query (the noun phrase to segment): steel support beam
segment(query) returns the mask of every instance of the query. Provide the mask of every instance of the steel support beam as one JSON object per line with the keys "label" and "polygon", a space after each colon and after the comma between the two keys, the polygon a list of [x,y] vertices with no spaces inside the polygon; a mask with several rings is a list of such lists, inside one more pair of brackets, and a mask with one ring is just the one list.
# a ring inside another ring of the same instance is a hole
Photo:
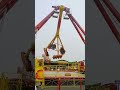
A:
{"label": "steel support beam", "polygon": [[109,9],[119,22],[120,22],[120,14],[113,5],[110,1],[111,0],[103,0],[103,1]]}
{"label": "steel support beam", "polygon": [[99,0],[94,0],[95,3],[102,14],[104,18],[109,26],[112,32],[118,41],[120,45],[120,34],[117,30],[117,29],[113,23],[109,16],[102,5]]}
{"label": "steel support beam", "polygon": [[79,35],[83,42],[85,43],[85,41],[83,37],[75,23],[72,19],[70,15],[68,15],[72,23]]}
{"label": "steel support beam", "polygon": [[85,32],[76,20],[72,15],[69,15],[76,24],[80,29],[83,34],[85,35]]}
{"label": "steel support beam", "polygon": [[35,32],[36,32],[47,22],[54,13],[54,9],[50,14],[45,17],[35,28]]}

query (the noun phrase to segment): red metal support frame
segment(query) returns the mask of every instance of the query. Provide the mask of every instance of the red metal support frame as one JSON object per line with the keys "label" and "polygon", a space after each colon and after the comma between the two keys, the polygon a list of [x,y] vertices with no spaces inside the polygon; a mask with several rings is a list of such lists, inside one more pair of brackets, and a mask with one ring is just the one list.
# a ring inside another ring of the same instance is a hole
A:
{"label": "red metal support frame", "polygon": [[80,79],[80,90],[82,90],[82,79]]}
{"label": "red metal support frame", "polygon": [[110,1],[111,0],[103,0],[103,1],[109,9],[119,22],[120,22],[120,14],[113,5]]}
{"label": "red metal support frame", "polygon": [[79,35],[83,42],[85,43],[85,41],[82,35],[77,27],[75,23],[71,17],[72,16],[68,15],[71,21]]}
{"label": "red metal support frame", "polygon": [[72,77],[73,78],[69,77],[46,77],[46,79],[58,80],[57,81],[58,83],[57,84],[58,88],[57,86],[57,90],[61,90],[61,83],[62,85],[61,81],[64,80],[73,80],[74,79],[79,81],[80,82],[79,85],[80,88],[78,89],[83,90],[83,85],[82,87],[83,84],[83,80],[84,82],[85,78],[80,77],[82,78],[78,78]]}
{"label": "red metal support frame", "polygon": [[94,0],[95,3],[102,14],[104,18],[109,26],[112,32],[118,41],[120,45],[120,34],[117,30],[117,29],[113,23],[109,16],[102,5],[99,0]]}
{"label": "red metal support frame", "polygon": [[12,8],[17,1],[18,0],[2,0],[0,3],[0,20],[3,16],[3,15],[5,8],[7,8],[7,12],[6,13]]}
{"label": "red metal support frame", "polygon": [[54,13],[54,9],[50,14],[43,19],[35,28],[35,30],[39,30],[50,18]]}
{"label": "red metal support frame", "polygon": [[[85,41],[82,35],[79,30],[81,30],[81,31],[85,36],[85,32],[79,24],[71,14],[68,14],[68,16],[70,19],[75,28],[83,42],[85,43]],[[38,30],[39,32],[39,30],[50,18],[54,13],[54,10],[58,10],[59,8],[59,6],[53,6],[53,8],[55,8],[52,12],[41,21],[35,28],[35,34]],[[62,20],[58,19],[58,26],[60,29],[60,25],[61,21]],[[65,11],[68,10],[67,7],[64,11],[67,13],[69,11]],[[78,28],[79,28],[79,29],[78,30]]]}
{"label": "red metal support frame", "polygon": [[2,0],[0,3],[0,9],[1,9],[5,6],[7,5],[8,0]]}
{"label": "red metal support frame", "polygon": [[83,34],[85,35],[85,32],[79,24],[74,17],[70,14],[71,15],[69,15],[76,24],[80,29]]}
{"label": "red metal support frame", "polygon": [[60,82],[60,78],[58,78],[58,90],[62,89],[60,87],[61,83]]}

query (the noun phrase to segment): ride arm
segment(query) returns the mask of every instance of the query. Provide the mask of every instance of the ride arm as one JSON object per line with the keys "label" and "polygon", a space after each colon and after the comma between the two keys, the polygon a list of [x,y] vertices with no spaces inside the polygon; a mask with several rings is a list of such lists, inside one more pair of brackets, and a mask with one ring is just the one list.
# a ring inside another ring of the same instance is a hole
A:
{"label": "ride arm", "polygon": [[47,22],[54,13],[54,9],[50,14],[43,19],[35,28],[35,33]]}
{"label": "ride arm", "polygon": [[113,5],[110,1],[111,0],[103,0],[103,1],[109,9],[119,22],[120,22],[120,14]]}
{"label": "ride arm", "polygon": [[77,26],[76,25],[76,24],[71,16],[72,15],[68,15],[73,25],[78,33],[84,44],[85,44],[85,40],[84,39]]}
{"label": "ride arm", "polygon": [[18,0],[2,0],[0,3],[0,20],[3,16],[4,10],[7,9],[7,10],[6,14],[9,10],[10,9],[11,9],[17,1]]}
{"label": "ride arm", "polygon": [[103,16],[105,20],[109,26],[112,32],[118,41],[120,45],[120,34],[117,30],[117,29],[113,23],[109,16],[102,5],[99,0],[94,0],[95,3],[98,8]]}
{"label": "ride arm", "polygon": [[68,14],[69,18],[73,19],[71,20],[74,21],[81,31],[85,36],[85,32],[76,20],[72,15],[73,14]]}

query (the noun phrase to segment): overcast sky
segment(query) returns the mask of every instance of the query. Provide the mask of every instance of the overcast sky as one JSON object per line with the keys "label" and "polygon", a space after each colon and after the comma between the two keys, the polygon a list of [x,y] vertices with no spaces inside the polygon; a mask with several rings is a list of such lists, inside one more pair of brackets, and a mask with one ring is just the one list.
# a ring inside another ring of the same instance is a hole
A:
{"label": "overcast sky", "polygon": [[[84,30],[85,30],[85,1],[83,0],[35,0],[35,25],[36,25],[46,16],[53,10],[52,8],[53,4],[55,6],[59,5],[63,5],[70,8],[72,13],[72,14],[79,23]],[[78,34],[70,21],[71,20],[64,20],[62,19],[60,36],[61,38],[66,51],[66,54],[61,58],[70,61],[77,61],[84,60],[85,58],[85,46],[81,39],[80,39]],[[37,32],[35,40],[36,42],[36,50],[35,48],[36,53],[36,57],[41,57],[41,56],[43,53],[43,48],[45,48],[50,42],[54,36],[56,31],[57,25],[57,19],[53,18],[49,18],[51,19],[43,26],[39,32]],[[51,51],[50,55],[52,58],[53,53],[56,53]]]}

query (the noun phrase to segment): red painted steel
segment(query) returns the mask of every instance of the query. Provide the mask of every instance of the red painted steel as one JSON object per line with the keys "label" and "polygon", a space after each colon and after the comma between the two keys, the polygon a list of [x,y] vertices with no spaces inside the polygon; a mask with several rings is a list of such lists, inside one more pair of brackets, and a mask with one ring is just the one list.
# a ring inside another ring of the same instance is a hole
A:
{"label": "red painted steel", "polygon": [[[85,35],[85,32],[79,24],[71,14],[68,14],[68,16],[70,19],[75,28],[83,42],[85,43],[85,41],[81,33],[80,32],[79,29],[81,30],[81,32]],[[39,31],[40,28],[48,21],[52,15],[56,12],[54,10],[58,10],[59,9],[59,6],[52,6],[53,8],[56,8],[50,13],[49,15],[45,17],[35,28],[35,32]],[[67,13],[69,12],[69,8],[67,8],[66,6],[64,10]],[[60,18],[58,19],[58,27],[60,27],[60,23],[61,23],[61,21]],[[78,28],[80,28],[78,29]]]}
{"label": "red painted steel", "polygon": [[54,9],[50,14],[43,19],[35,28],[35,30],[38,29],[39,30],[50,18],[54,13]]}
{"label": "red painted steel", "polygon": [[18,0],[2,0],[0,3],[0,19],[3,17],[5,9],[7,10],[6,13],[11,9]]}
{"label": "red painted steel", "polygon": [[58,78],[58,90],[62,89],[60,87],[60,78]]}
{"label": "red painted steel", "polygon": [[82,90],[82,80],[80,78],[80,90]]}
{"label": "red painted steel", "polygon": [[109,26],[112,32],[118,41],[120,45],[120,34],[117,30],[117,29],[113,23],[109,16],[103,7],[99,0],[94,0],[94,1],[96,4],[98,8],[102,14],[104,18]]}
{"label": "red painted steel", "polygon": [[85,32],[76,20],[72,15],[68,15],[70,16],[71,16],[71,17],[76,24],[80,29],[83,34],[85,35]]}
{"label": "red painted steel", "polygon": [[79,35],[83,42],[85,43],[85,41],[82,35],[76,25],[74,21],[74,19],[73,21],[70,15],[69,16],[69,17],[71,21]]}
{"label": "red painted steel", "polygon": [[103,0],[103,1],[106,5],[116,18],[120,23],[120,14],[113,5],[110,1],[111,0]]}

